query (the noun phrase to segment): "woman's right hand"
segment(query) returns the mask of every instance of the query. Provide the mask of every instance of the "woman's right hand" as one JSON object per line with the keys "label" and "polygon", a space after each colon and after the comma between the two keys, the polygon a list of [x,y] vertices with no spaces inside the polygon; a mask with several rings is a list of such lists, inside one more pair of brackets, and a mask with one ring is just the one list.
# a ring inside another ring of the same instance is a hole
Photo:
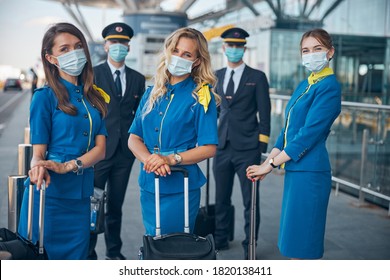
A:
{"label": "woman's right hand", "polygon": [[150,156],[145,160],[144,165],[144,169],[147,173],[151,173],[154,172],[159,175],[162,176],[166,176],[167,173],[170,174],[169,161],[169,159],[165,156],[163,156],[159,154],[150,154]]}
{"label": "woman's right hand", "polygon": [[263,164],[259,165],[255,165],[249,166],[246,170],[246,175],[249,180],[253,180],[257,181],[258,180],[263,180],[266,176],[269,173],[273,170],[272,166],[264,162]]}
{"label": "woman's right hand", "polygon": [[30,180],[31,183],[36,185],[38,190],[41,188],[44,179],[47,188],[47,186],[49,186],[51,180],[50,175],[45,167],[34,165],[36,166],[31,167],[31,168],[28,173]]}

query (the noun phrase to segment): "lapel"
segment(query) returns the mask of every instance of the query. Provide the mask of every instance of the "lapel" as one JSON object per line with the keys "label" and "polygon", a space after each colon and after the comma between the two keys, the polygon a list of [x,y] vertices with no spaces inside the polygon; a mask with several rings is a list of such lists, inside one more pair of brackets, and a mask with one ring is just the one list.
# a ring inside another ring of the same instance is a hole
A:
{"label": "lapel", "polygon": [[227,68],[223,68],[219,73],[219,77],[218,78],[221,82],[217,84],[219,85],[218,92],[220,92],[220,95],[223,103],[228,107],[229,107],[229,103],[227,99],[226,98],[223,86],[224,82],[225,72],[226,74]]}
{"label": "lapel", "polygon": [[245,86],[245,85],[247,82],[249,74],[249,69],[245,64],[245,67],[239,83],[239,85],[232,99],[232,102],[230,103],[234,103],[234,102],[239,96],[243,94]]}
{"label": "lapel", "polygon": [[131,69],[129,67],[125,66],[126,80],[126,87],[124,95],[123,94],[122,99],[127,98],[129,98],[129,96],[131,93],[130,88],[132,84],[131,77],[132,77],[131,73]]}
{"label": "lapel", "polygon": [[118,102],[119,100],[119,99],[116,94],[116,89],[114,80],[113,76],[111,72],[111,70],[107,62],[107,60],[104,65],[104,77],[107,77],[108,81],[107,80],[108,86],[110,90],[108,93],[109,94],[111,98],[115,98]]}

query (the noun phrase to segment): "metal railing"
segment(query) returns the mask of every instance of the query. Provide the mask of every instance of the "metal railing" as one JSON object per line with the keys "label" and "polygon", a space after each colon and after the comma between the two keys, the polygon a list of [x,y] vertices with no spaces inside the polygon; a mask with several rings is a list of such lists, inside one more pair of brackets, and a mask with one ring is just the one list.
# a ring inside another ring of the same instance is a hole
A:
{"label": "metal railing", "polygon": [[[367,200],[388,208],[390,212],[390,170],[390,128],[390,106],[386,105],[382,105],[348,102],[343,101],[341,114],[336,120],[333,125],[327,142],[327,146],[332,165],[332,180],[336,187],[337,195],[340,188],[347,192],[357,196],[360,204]],[[272,112],[271,124],[272,130],[270,140],[271,146],[276,140],[276,138],[284,124],[284,110],[291,96],[271,94]]]}

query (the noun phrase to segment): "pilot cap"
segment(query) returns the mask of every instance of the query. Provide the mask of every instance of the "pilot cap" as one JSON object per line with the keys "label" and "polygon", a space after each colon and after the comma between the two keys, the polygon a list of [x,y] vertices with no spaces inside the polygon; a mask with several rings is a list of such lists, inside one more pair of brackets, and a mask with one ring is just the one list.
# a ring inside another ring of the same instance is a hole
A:
{"label": "pilot cap", "polygon": [[225,43],[239,45],[245,45],[247,41],[246,42],[246,37],[249,37],[249,34],[244,30],[240,28],[236,27],[228,29],[221,34],[221,37]]}
{"label": "pilot cap", "polygon": [[124,23],[118,22],[109,25],[104,28],[102,32],[102,37],[106,40],[116,39],[119,40],[125,40],[130,41],[134,34],[133,29],[128,25]]}

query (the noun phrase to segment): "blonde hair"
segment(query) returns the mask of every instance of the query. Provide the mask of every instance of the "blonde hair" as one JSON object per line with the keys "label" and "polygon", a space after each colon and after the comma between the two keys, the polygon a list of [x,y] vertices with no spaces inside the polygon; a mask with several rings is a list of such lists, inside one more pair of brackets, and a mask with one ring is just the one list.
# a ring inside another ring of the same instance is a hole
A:
{"label": "blonde hair", "polygon": [[152,90],[143,113],[143,116],[147,115],[153,108],[160,98],[164,96],[167,91],[166,84],[169,82],[171,75],[167,69],[166,61],[170,61],[173,52],[177,45],[180,38],[188,38],[197,42],[197,57],[200,61],[199,65],[194,67],[190,74],[197,86],[192,93],[196,101],[198,100],[198,95],[197,93],[203,84],[209,84],[211,88],[210,91],[214,95],[217,105],[219,105],[221,99],[212,89],[216,83],[216,78],[211,67],[211,59],[209,54],[207,41],[201,32],[192,28],[185,27],[177,30],[167,37],[164,43],[164,48],[159,61],[156,74],[154,77],[154,86]]}

